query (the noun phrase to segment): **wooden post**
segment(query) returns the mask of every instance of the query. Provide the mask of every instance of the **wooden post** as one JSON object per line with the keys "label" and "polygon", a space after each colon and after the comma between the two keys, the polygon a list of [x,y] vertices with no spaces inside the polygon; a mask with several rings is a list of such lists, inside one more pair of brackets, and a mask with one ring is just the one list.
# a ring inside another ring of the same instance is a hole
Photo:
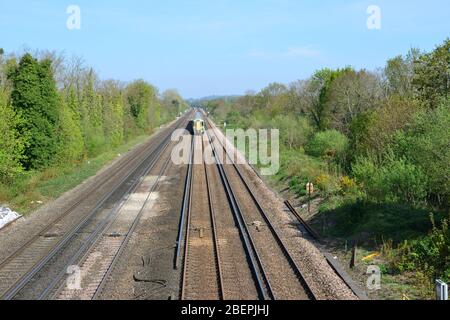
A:
{"label": "wooden post", "polygon": [[311,196],[314,191],[314,185],[310,182],[309,181],[306,185],[306,190],[308,197],[308,204],[307,211],[308,209],[308,214],[310,214],[310,208]]}
{"label": "wooden post", "polygon": [[351,261],[350,262],[350,268],[352,268],[353,269],[356,265],[357,246],[356,240],[353,245]]}
{"label": "wooden post", "polygon": [[310,192],[308,192],[308,214],[310,214],[310,206],[311,196]]}

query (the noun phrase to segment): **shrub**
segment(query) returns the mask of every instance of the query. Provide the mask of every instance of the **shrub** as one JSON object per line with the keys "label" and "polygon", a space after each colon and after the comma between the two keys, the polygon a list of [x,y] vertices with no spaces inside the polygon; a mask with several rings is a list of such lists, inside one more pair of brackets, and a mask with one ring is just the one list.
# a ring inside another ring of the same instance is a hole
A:
{"label": "shrub", "polygon": [[342,160],[344,156],[348,146],[348,140],[346,136],[339,132],[335,130],[330,130],[316,133],[306,146],[305,151],[310,155],[317,157],[328,158],[328,157],[337,160]]}
{"label": "shrub", "polygon": [[426,176],[421,169],[410,163],[404,158],[396,159],[390,155],[386,162],[382,165],[378,165],[368,157],[358,158],[352,167],[352,171],[357,181],[361,183],[368,197],[379,202],[383,201],[394,202],[401,202],[405,201],[416,205],[426,197]]}
{"label": "shrub", "polygon": [[277,115],[271,122],[271,128],[280,130],[280,136],[282,144],[291,149],[297,149],[305,145],[309,138],[312,133],[312,129],[308,122],[305,118],[298,118],[290,116],[282,115]]}
{"label": "shrub", "polygon": [[328,174],[322,173],[315,179],[315,183],[318,188],[325,193],[326,197],[332,194],[337,193],[340,189],[339,183],[336,181],[336,177],[332,176]]}
{"label": "shrub", "polygon": [[355,180],[347,176],[342,176],[340,179],[339,184],[340,182],[340,188],[344,194],[355,193],[356,193],[357,189],[357,185]]}
{"label": "shrub", "polygon": [[448,220],[444,219],[440,227],[435,225],[433,216],[431,214],[431,220],[433,224],[433,229],[428,236],[423,237],[420,239],[408,242],[406,241],[398,246],[396,255],[392,257],[392,263],[394,270],[398,272],[423,270],[429,278],[439,277],[446,281],[450,281],[450,262],[449,258],[450,252],[450,230],[448,224]]}
{"label": "shrub", "polygon": [[428,176],[427,190],[437,203],[443,207],[450,206],[450,180],[448,177],[448,165],[450,162],[450,150],[449,146],[450,136],[450,99],[445,99],[436,109],[419,112],[415,117],[413,121],[407,130],[396,134],[394,147],[396,153],[407,158],[412,163]]}

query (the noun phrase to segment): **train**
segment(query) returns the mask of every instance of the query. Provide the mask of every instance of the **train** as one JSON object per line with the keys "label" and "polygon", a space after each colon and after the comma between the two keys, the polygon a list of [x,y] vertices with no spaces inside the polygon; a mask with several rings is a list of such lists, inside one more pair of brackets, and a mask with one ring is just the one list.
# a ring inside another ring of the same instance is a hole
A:
{"label": "train", "polygon": [[204,121],[202,113],[199,111],[197,111],[192,121],[192,126],[194,135],[203,135],[205,132],[205,121]]}

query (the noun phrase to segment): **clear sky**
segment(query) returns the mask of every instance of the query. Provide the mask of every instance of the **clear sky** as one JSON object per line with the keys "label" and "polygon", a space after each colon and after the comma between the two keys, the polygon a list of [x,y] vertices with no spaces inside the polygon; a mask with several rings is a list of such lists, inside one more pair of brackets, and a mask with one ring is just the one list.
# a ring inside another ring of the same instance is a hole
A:
{"label": "clear sky", "polygon": [[[176,88],[187,98],[219,94],[241,94],[250,89],[257,90],[274,81],[286,83],[308,77],[317,69],[324,67],[338,68],[349,65],[359,68],[373,69],[383,66],[387,59],[406,52],[413,46],[429,51],[450,36],[450,0],[374,0],[370,1],[314,0],[132,0],[125,1],[103,0],[0,0],[0,46],[8,52],[19,51],[24,48],[53,50],[79,55],[104,78],[113,78],[125,81],[142,78],[162,89]],[[78,5],[81,10],[81,30],[70,30],[65,26],[69,16],[66,12],[68,5]],[[371,30],[367,28],[367,7],[377,5],[381,10],[381,29]]]}

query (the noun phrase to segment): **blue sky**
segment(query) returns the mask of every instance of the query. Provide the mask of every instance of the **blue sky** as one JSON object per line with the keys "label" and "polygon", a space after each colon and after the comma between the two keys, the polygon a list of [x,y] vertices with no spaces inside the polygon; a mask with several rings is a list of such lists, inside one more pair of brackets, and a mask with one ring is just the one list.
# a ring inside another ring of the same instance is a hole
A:
{"label": "blue sky", "polygon": [[[258,90],[274,81],[286,83],[308,77],[317,69],[324,67],[336,68],[349,65],[359,68],[373,69],[383,66],[387,59],[406,52],[413,46],[429,51],[450,36],[450,0],[374,0],[370,1],[316,0],[160,0],[96,1],[74,0],[0,0],[0,44],[7,52],[19,51],[24,48],[54,50],[82,56],[104,78],[113,78],[125,81],[142,78],[162,89],[177,88],[186,98],[220,94],[241,94],[248,90]],[[73,4],[81,8],[81,30],[70,30],[66,28],[67,7]],[[382,17],[381,30],[369,30],[366,25],[368,5],[380,6]]]}

